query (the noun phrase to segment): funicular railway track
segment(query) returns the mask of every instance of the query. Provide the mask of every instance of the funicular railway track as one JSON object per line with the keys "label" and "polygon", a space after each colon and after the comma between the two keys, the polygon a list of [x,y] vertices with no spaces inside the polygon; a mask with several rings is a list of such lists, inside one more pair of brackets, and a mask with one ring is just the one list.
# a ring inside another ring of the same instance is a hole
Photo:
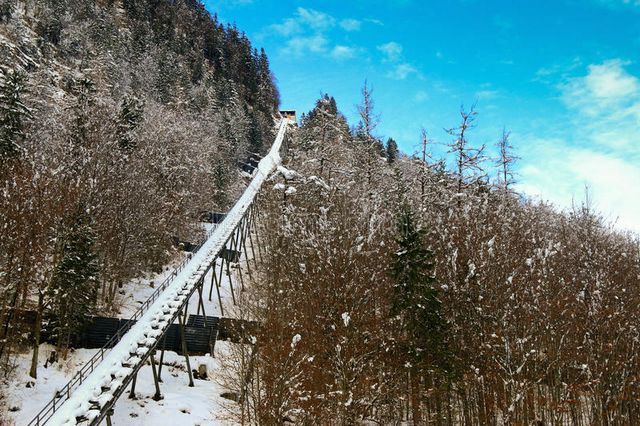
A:
{"label": "funicular railway track", "polygon": [[[240,198],[219,225],[209,236],[197,252],[179,266],[174,274],[167,279],[137,311],[126,326],[120,329],[112,339],[92,357],[27,425],[98,425],[104,418],[110,424],[110,415],[118,399],[126,390],[129,385],[135,386],[138,371],[150,360],[157,394],[159,396],[159,372],[153,355],[172,324],[177,320],[183,332],[189,300],[198,290],[201,303],[205,277],[213,267],[211,293],[216,275],[216,260],[221,259],[221,272],[230,247],[239,252],[239,242],[250,236],[255,207],[254,201],[264,182],[280,163],[280,150],[286,135],[288,119],[282,118],[277,136],[269,152],[258,164],[252,179]],[[186,358],[189,375],[189,386],[194,386],[187,354]],[[220,282],[216,279],[215,284],[221,306],[219,288]]]}

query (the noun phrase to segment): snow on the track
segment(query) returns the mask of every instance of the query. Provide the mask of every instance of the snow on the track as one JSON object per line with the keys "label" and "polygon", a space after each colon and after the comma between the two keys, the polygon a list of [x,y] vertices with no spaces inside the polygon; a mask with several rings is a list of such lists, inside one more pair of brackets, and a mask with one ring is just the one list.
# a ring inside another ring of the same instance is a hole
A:
{"label": "snow on the track", "polygon": [[[235,403],[221,398],[220,394],[225,391],[223,380],[219,373],[223,367],[220,362],[228,353],[232,344],[218,340],[216,344],[216,358],[209,356],[190,356],[192,367],[197,368],[201,365],[206,365],[208,376],[206,380],[195,379],[195,387],[188,387],[188,378],[184,363],[184,357],[173,352],[165,352],[161,382],[162,399],[158,401],[152,400],[155,392],[151,369],[148,362],[142,367],[136,387],[136,399],[129,399],[126,394],[118,401],[112,420],[115,425],[141,426],[162,425],[215,425],[224,426],[237,424],[231,414]],[[79,349],[72,351],[66,361],[61,360],[47,368],[44,367],[45,361],[55,346],[44,344],[40,347],[40,354],[37,381],[28,376],[30,360],[30,353],[18,357],[15,376],[6,389],[9,420],[17,425],[23,425],[33,418],[54,392],[62,387],[71,377],[74,371],[82,366],[97,351],[93,349]]]}
{"label": "snow on the track", "polygon": [[220,225],[148,310],[110,352],[91,374],[73,392],[71,396],[51,418],[48,424],[55,425],[76,425],[76,418],[81,417],[91,420],[101,413],[98,407],[103,407],[113,400],[115,394],[123,385],[123,380],[117,376],[125,372],[128,376],[141,365],[143,357],[174,320],[177,313],[186,302],[226,242],[240,222],[267,178],[280,165],[281,159],[279,153],[286,130],[287,121],[282,119],[277,137],[269,153],[261,160],[249,185]]}

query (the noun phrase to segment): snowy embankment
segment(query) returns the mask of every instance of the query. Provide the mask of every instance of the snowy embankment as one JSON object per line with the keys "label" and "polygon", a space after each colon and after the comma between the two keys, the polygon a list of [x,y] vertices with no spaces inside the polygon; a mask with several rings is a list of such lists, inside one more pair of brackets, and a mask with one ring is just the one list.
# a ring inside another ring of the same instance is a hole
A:
{"label": "snowy embankment", "polygon": [[286,131],[287,120],[282,120],[277,137],[269,153],[260,161],[253,178],[241,197],[227,215],[225,219],[182,270],[175,279],[121,340],[105,357],[92,373],[84,379],[64,404],[51,418],[48,424],[57,425],[76,425],[76,418],[93,419],[99,416],[103,408],[110,405],[121,392],[128,381],[142,366],[144,361],[176,317],[207,272],[251,205],[266,179],[277,168],[281,161],[279,153]]}
{"label": "snowy embankment", "polygon": [[[131,399],[124,396],[118,400],[112,419],[114,425],[140,426],[159,425],[206,425],[229,426],[237,424],[232,415],[236,403],[219,396],[226,391],[220,372],[226,365],[222,362],[232,350],[233,344],[219,340],[216,344],[216,358],[209,356],[190,356],[192,367],[199,370],[206,365],[207,378],[195,378],[195,387],[188,387],[184,357],[173,352],[165,352],[162,371],[162,399],[156,402],[153,398],[155,391],[151,368],[149,361],[140,369],[136,389],[136,399]],[[30,355],[18,356],[15,368],[18,374],[16,378],[11,380],[6,389],[7,394],[8,424],[26,425],[46,403],[56,390],[61,388],[81,366],[95,354],[96,349],[77,349],[71,352],[66,360],[44,367],[47,358],[51,352],[55,350],[55,346],[44,344],[40,347],[40,355],[37,381],[27,375],[31,359]],[[155,357],[159,363],[159,352]]]}

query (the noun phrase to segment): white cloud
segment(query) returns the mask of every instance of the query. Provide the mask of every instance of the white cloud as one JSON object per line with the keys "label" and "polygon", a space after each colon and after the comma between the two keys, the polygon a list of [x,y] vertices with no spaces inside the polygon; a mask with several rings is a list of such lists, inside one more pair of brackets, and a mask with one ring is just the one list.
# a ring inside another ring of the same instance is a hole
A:
{"label": "white cloud", "polygon": [[297,10],[297,17],[302,23],[307,25],[311,28],[317,31],[324,31],[329,29],[335,26],[336,20],[332,16],[322,12],[312,9],[307,9],[300,7]]}
{"label": "white cloud", "polygon": [[417,92],[416,92],[414,96],[414,100],[419,103],[426,101],[429,97],[428,93],[425,91],[421,90]]}
{"label": "white cloud", "polygon": [[336,45],[331,52],[331,56],[336,59],[344,59],[353,58],[356,54],[356,49],[352,47],[348,46],[340,45]]}
{"label": "white cloud", "polygon": [[317,10],[298,7],[294,16],[286,19],[281,23],[272,25],[268,28],[284,36],[289,36],[302,33],[307,29],[311,29],[316,32],[323,32],[330,29],[335,26],[336,20],[332,16]]}
{"label": "white cloud", "polygon": [[582,131],[586,131],[590,140],[608,148],[636,145],[640,137],[640,79],[628,73],[624,67],[627,63],[618,59],[613,59],[600,64],[589,65],[587,75],[571,78],[567,83],[560,86],[563,100],[568,107],[575,112],[574,124]]}
{"label": "white cloud", "polygon": [[598,3],[611,7],[615,8],[623,6],[632,6],[639,7],[640,5],[640,0],[596,0]]}
{"label": "white cloud", "polygon": [[402,63],[395,66],[392,70],[387,73],[387,77],[398,80],[402,80],[406,79],[409,75],[414,74],[418,74],[418,70],[410,64],[406,63]]}
{"label": "white cloud", "polygon": [[270,25],[265,29],[267,33],[284,36],[285,40],[281,45],[281,53],[296,56],[307,54],[315,54],[337,60],[341,60],[355,57],[360,49],[356,47],[337,43],[331,40],[337,26],[346,31],[358,31],[363,23],[355,19],[345,19],[339,22],[332,15],[310,8],[298,7],[293,16],[288,18],[277,24]]}
{"label": "white cloud", "polygon": [[585,102],[595,102],[595,107],[605,107],[613,103],[623,102],[638,93],[640,86],[638,79],[625,71],[624,66],[629,64],[618,59],[607,61],[601,64],[593,65],[589,65],[587,75],[583,77],[578,77],[571,79],[569,83],[563,87],[565,99],[568,103],[579,106]]}
{"label": "white cloud", "polygon": [[274,24],[270,26],[270,29],[282,35],[287,36],[301,32],[302,28],[300,24],[297,19],[293,18],[289,18],[278,24]]}
{"label": "white cloud", "polygon": [[552,84],[558,78],[565,80],[575,73],[575,70],[582,69],[584,65],[581,57],[577,56],[570,59],[564,60],[561,62],[552,64],[538,69],[533,77],[533,81],[542,82],[548,84]]}
{"label": "white cloud", "polygon": [[361,21],[354,19],[345,19],[341,21],[340,22],[340,26],[346,31],[358,31],[361,29],[362,23]]}
{"label": "white cloud", "polygon": [[623,68],[623,63],[618,60],[613,60],[600,65],[593,65],[589,66],[589,73],[585,79],[586,85],[594,96],[603,99],[618,99],[637,94],[639,85],[637,78],[628,74]]}
{"label": "white cloud", "polygon": [[373,18],[368,18],[364,19],[365,22],[380,26],[384,26],[384,24],[381,20]]}
{"label": "white cloud", "polygon": [[550,139],[537,139],[532,137],[513,135],[513,141],[519,141],[523,152],[520,189],[531,195],[538,195],[562,207],[569,207],[573,198],[579,202],[584,198],[584,186],[588,186],[597,208],[611,220],[616,220],[620,227],[640,231],[640,137],[640,78],[628,72],[624,67],[629,64],[617,58],[598,64],[589,64],[584,75],[568,78],[559,88],[570,119],[562,123],[567,137]]}
{"label": "white cloud", "polygon": [[303,36],[291,38],[287,43],[286,47],[288,51],[295,55],[301,55],[308,52],[315,53],[325,53],[328,49],[328,40],[323,36],[318,34],[311,36]]}
{"label": "white cloud", "polygon": [[420,75],[418,69],[410,63],[403,61],[403,46],[396,42],[392,41],[375,47],[383,54],[382,62],[393,64],[392,69],[387,72],[386,77],[398,80],[403,80],[413,74]]}
{"label": "white cloud", "polygon": [[389,62],[396,62],[401,58],[403,50],[402,46],[398,43],[393,41],[377,46],[378,50],[383,53],[385,60]]}
{"label": "white cloud", "polygon": [[[640,194],[636,184],[640,181],[640,168],[626,159],[612,154],[606,154],[587,149],[574,149],[561,140],[530,140],[526,143],[537,143],[536,147],[531,151],[535,152],[535,162],[527,162],[520,168],[519,173],[522,183],[518,185],[519,189],[529,195],[551,202],[561,208],[570,208],[574,202],[577,206],[585,199],[585,187],[589,190],[590,197],[594,202],[594,209],[603,214],[606,219],[617,222],[619,227],[640,232]],[[533,153],[525,158],[534,157]]]}
{"label": "white cloud", "polygon": [[475,93],[475,97],[479,100],[486,100],[495,98],[499,96],[499,92],[496,90],[484,89],[486,90],[481,90]]}

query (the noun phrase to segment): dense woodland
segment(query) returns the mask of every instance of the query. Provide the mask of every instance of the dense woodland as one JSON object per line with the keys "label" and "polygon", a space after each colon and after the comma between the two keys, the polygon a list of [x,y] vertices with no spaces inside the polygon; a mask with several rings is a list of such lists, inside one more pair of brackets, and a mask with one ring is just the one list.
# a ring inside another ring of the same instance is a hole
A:
{"label": "dense woodland", "polygon": [[[236,195],[239,172],[237,162],[271,144],[279,97],[265,52],[256,50],[237,27],[221,25],[199,1],[132,0],[116,1],[56,0],[0,0],[0,336],[0,373],[9,373],[14,352],[26,344],[24,331],[29,331],[35,355],[31,373],[35,378],[38,342],[45,318],[52,316],[56,322],[48,324],[63,350],[88,314],[118,312],[118,288],[125,282],[148,271],[157,271],[175,256],[174,238],[195,240],[202,231],[197,225],[200,211],[225,210]],[[33,330],[20,330],[21,312],[34,309],[38,314]]]}
{"label": "dense woodland", "polygon": [[[507,132],[496,137],[498,158],[489,161],[473,139],[475,110],[461,110],[459,122],[450,129],[447,159],[436,160],[426,131],[422,136],[422,151],[410,156],[400,153],[394,140],[377,138],[373,95],[365,82],[359,122],[351,128],[331,97],[324,95],[291,134],[285,165],[260,196],[259,259],[253,285],[241,295],[236,314],[261,323],[260,332],[228,358],[228,385],[239,393],[238,420],[244,424],[305,424],[628,425],[640,423],[640,316],[640,246],[637,236],[615,230],[590,208],[588,200],[565,213],[513,192],[515,155]],[[226,209],[238,193],[238,162],[271,142],[279,98],[266,54],[253,48],[247,37],[235,27],[221,25],[197,0],[0,0],[0,374],[9,374],[15,351],[34,348],[33,377],[42,325],[55,334],[62,350],[89,314],[118,312],[120,285],[137,276],[158,269],[175,258],[174,238],[194,240],[202,232],[197,225],[201,211]],[[34,328],[18,328],[25,310],[38,312]]]}
{"label": "dense woodland", "polygon": [[628,425],[640,423],[639,351],[640,254],[637,236],[615,230],[590,209],[588,200],[564,214],[547,205],[525,199],[512,191],[514,154],[508,133],[496,138],[499,157],[488,162],[483,147],[473,144],[474,111],[461,111],[459,124],[450,130],[449,155],[442,161],[431,160],[429,139],[424,134],[423,151],[411,157],[399,154],[392,140],[384,146],[375,135],[376,118],[369,89],[365,85],[360,124],[351,129],[330,96],[324,96],[304,119],[287,155],[287,165],[262,198],[264,257],[260,260],[261,276],[251,292],[244,295],[240,314],[260,320],[263,328],[254,343],[238,350],[229,383],[237,389],[242,407],[237,418],[247,424],[358,424],[575,425]]}

